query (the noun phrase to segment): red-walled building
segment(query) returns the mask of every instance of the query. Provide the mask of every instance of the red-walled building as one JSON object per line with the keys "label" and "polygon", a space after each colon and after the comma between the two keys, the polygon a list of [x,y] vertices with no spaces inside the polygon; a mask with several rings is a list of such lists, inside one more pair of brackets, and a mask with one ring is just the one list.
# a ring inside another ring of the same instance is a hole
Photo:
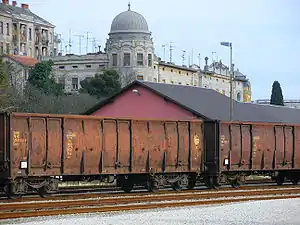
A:
{"label": "red-walled building", "polygon": [[[126,87],[118,94],[98,104],[84,114],[99,116],[113,117],[141,118],[162,119],[172,119],[185,120],[198,118],[201,119],[208,119],[208,117],[201,113],[199,110],[200,108],[205,113],[207,112],[206,107],[201,108],[197,107],[201,105],[203,106],[209,104],[208,98],[212,98],[216,102],[222,103],[227,102],[228,98],[212,90],[189,86],[164,84],[138,81],[134,81],[133,83]],[[216,114],[207,113],[207,115],[215,116]]]}
{"label": "red-walled building", "polygon": [[[173,119],[182,120],[196,118],[207,120],[215,120],[230,121],[230,100],[228,97],[210,89],[191,86],[138,81],[134,81],[114,96],[96,105],[85,113],[89,115],[112,117],[123,117],[141,119]],[[298,124],[300,123],[299,109],[288,108],[269,105],[263,105],[244,103],[233,101],[233,121],[268,122]]]}

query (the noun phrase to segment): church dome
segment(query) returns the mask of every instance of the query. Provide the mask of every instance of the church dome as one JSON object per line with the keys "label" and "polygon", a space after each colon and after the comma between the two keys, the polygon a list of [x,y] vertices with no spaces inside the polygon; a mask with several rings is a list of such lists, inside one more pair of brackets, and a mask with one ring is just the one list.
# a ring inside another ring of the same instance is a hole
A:
{"label": "church dome", "polygon": [[112,22],[111,27],[110,34],[115,33],[122,33],[126,32],[126,33],[130,32],[145,33],[150,33],[148,29],[148,25],[146,19],[140,14],[131,10],[130,8],[130,4],[128,4],[128,10],[121,13],[114,18]]}

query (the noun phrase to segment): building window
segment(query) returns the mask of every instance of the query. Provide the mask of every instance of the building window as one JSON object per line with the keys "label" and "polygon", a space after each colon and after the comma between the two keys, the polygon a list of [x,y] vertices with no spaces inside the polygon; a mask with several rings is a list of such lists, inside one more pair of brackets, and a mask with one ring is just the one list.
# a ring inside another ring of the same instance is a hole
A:
{"label": "building window", "polygon": [[112,66],[117,66],[118,65],[117,62],[117,54],[112,54]]}
{"label": "building window", "polygon": [[72,89],[74,90],[78,90],[78,78],[72,78]]}
{"label": "building window", "polygon": [[174,84],[174,82],[175,81],[171,80],[171,84]]}
{"label": "building window", "polygon": [[65,78],[59,78],[58,83],[62,85],[63,88],[65,88]]}
{"label": "building window", "polygon": [[72,68],[78,68],[78,66],[77,65],[73,65]]}
{"label": "building window", "polygon": [[6,53],[9,54],[10,54],[10,44],[8,42],[6,45]]}
{"label": "building window", "polygon": [[0,43],[0,55],[3,55],[4,51],[3,43]]}
{"label": "building window", "polygon": [[137,53],[137,65],[142,66],[143,66],[143,53]]}
{"label": "building window", "polygon": [[156,69],[156,66],[155,66],[152,68]]}
{"label": "building window", "polygon": [[179,74],[181,74],[181,71],[179,71]]}
{"label": "building window", "polygon": [[161,80],[163,81],[161,82],[166,83],[166,80],[164,79]]}
{"label": "building window", "polygon": [[143,75],[138,75],[137,78],[137,80],[143,80]]}
{"label": "building window", "polygon": [[241,94],[239,93],[237,93],[237,101],[241,101]]}
{"label": "building window", "polygon": [[164,71],[165,69],[163,66],[162,70]]}
{"label": "building window", "polygon": [[218,82],[218,79],[215,80]]}
{"label": "building window", "polygon": [[59,69],[65,69],[65,66],[59,66]]}
{"label": "building window", "polygon": [[91,65],[86,65],[86,68],[91,68]]}
{"label": "building window", "polygon": [[157,78],[152,79],[155,81],[153,82],[157,82]]}
{"label": "building window", "polygon": [[10,28],[9,23],[6,23],[6,31],[7,35],[10,35]]}
{"label": "building window", "polygon": [[32,38],[32,30],[33,29],[29,28],[29,39],[31,42]]}
{"label": "building window", "polygon": [[173,72],[173,69],[171,69],[171,72]]}
{"label": "building window", "polygon": [[148,66],[151,67],[152,67],[152,54],[148,54]]}
{"label": "building window", "polygon": [[225,90],[222,90],[222,94],[225,95]]}
{"label": "building window", "polygon": [[5,33],[3,31],[3,22],[0,22],[0,34],[1,34]]}
{"label": "building window", "polygon": [[123,62],[124,66],[130,66],[130,53],[124,53]]}
{"label": "building window", "polygon": [[189,74],[190,73],[187,73],[187,77]]}
{"label": "building window", "polygon": [[183,83],[180,82],[177,84],[181,85]]}

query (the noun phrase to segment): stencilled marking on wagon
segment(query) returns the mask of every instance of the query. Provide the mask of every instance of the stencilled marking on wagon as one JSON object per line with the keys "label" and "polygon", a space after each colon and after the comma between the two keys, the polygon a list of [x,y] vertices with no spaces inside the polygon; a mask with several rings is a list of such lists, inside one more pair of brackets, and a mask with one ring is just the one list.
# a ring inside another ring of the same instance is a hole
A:
{"label": "stencilled marking on wagon", "polygon": [[225,136],[226,135],[221,135],[220,138],[221,147],[225,147],[223,146],[228,143],[228,141]]}
{"label": "stencilled marking on wagon", "polygon": [[69,131],[66,136],[67,142],[67,159],[70,159],[72,155],[74,148],[73,144],[73,140],[76,136],[76,133],[74,133],[70,131]]}
{"label": "stencilled marking on wagon", "polygon": [[198,145],[199,147],[200,141],[199,135],[195,134],[197,135],[194,135],[193,139],[194,141],[194,143],[197,149]]}
{"label": "stencilled marking on wagon", "polygon": [[253,136],[253,157],[257,156],[256,155],[256,153],[258,146],[257,142],[260,140],[260,136]]}
{"label": "stencilled marking on wagon", "polygon": [[21,132],[19,131],[13,131],[13,145],[16,146],[17,146],[21,143],[26,143],[26,138],[22,138],[21,136]]}

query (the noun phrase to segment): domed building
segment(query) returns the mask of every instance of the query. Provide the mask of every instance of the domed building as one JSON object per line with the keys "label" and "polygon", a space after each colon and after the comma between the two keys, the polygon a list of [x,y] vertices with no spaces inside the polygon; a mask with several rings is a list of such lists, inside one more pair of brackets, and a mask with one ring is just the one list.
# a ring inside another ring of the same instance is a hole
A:
{"label": "domed building", "polygon": [[108,39],[107,39],[105,52],[108,54],[109,62],[109,67],[120,72],[122,84],[124,85],[136,79],[151,81],[153,80],[154,72],[153,66],[154,50],[153,43],[146,19],[140,14],[131,10],[130,4],[128,4],[128,10],[119,14],[113,19]]}

